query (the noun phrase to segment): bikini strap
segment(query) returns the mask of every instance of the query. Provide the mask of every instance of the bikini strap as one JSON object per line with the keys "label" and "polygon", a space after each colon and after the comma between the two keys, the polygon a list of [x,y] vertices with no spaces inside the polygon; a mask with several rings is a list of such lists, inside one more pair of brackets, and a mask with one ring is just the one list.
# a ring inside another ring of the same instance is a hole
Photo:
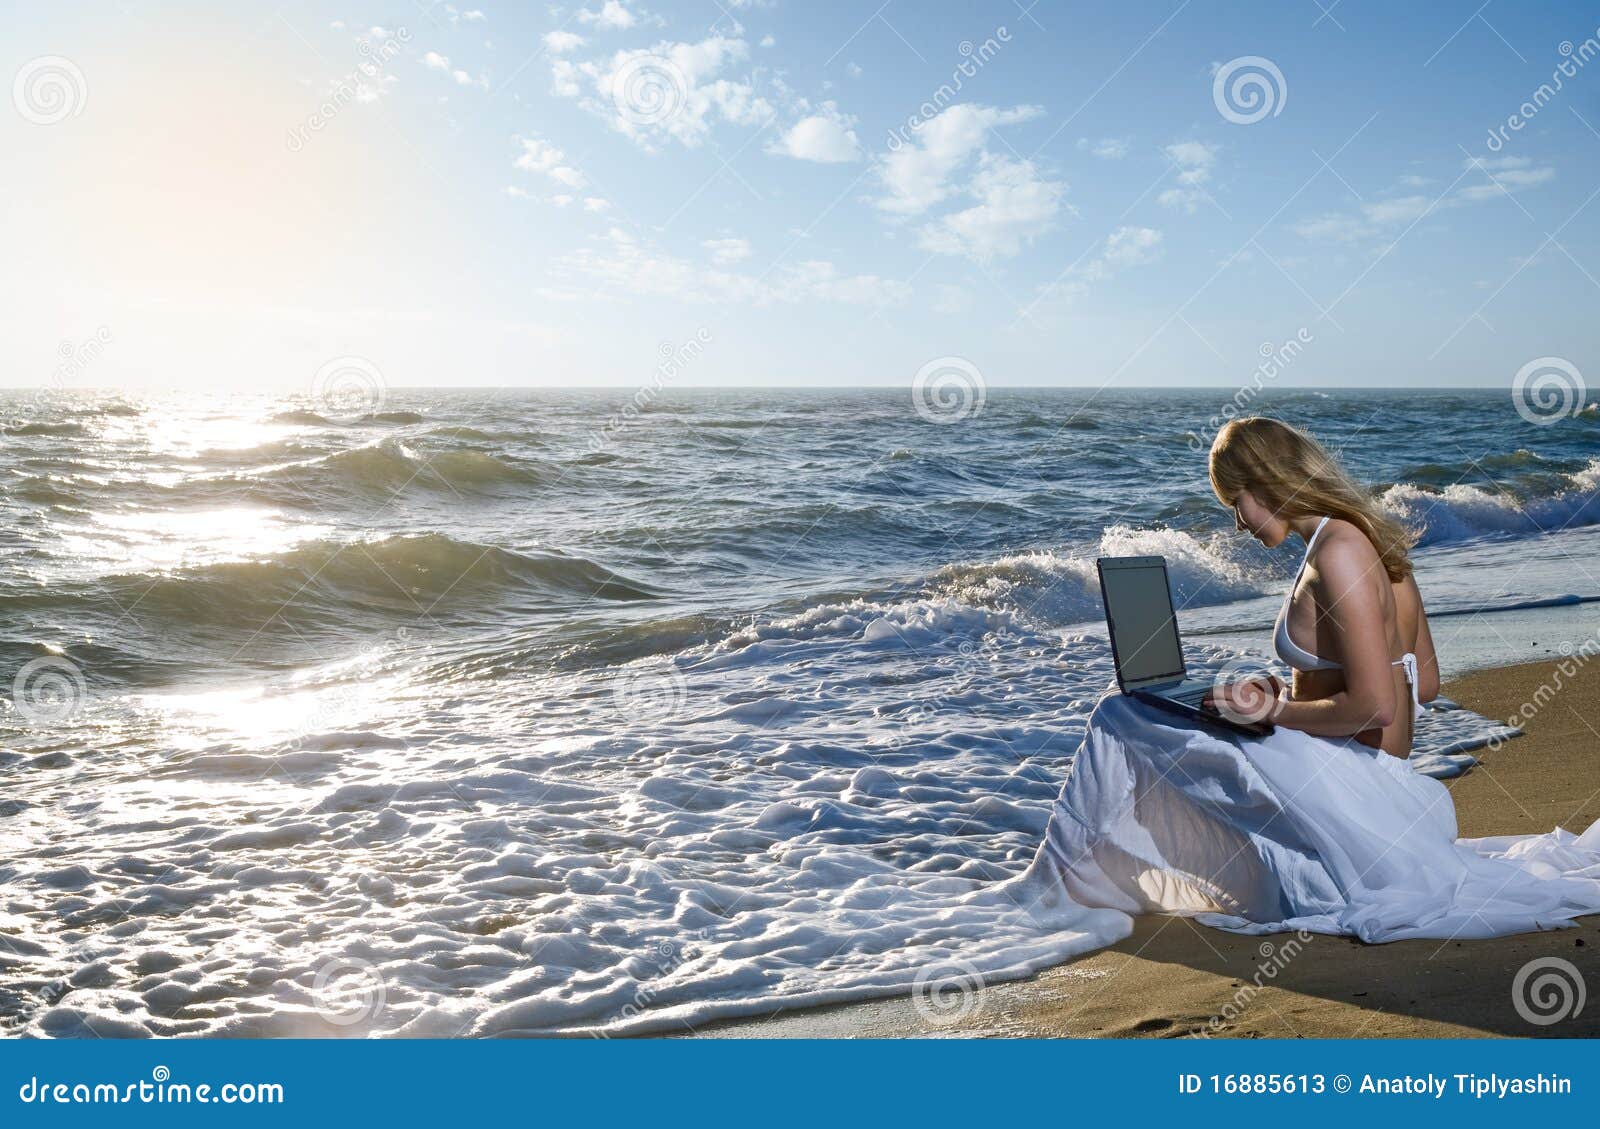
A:
{"label": "bikini strap", "polygon": [[1306,554],[1308,557],[1310,551],[1323,529],[1331,518],[1331,515],[1321,517],[1319,524],[1314,531],[1307,543]]}
{"label": "bikini strap", "polygon": [[[1323,517],[1307,542],[1300,566],[1295,576],[1295,583],[1297,583],[1309,558],[1309,554],[1321,532],[1330,519],[1331,515]],[[1294,585],[1291,583],[1290,594],[1292,595]]]}
{"label": "bikini strap", "polygon": [[1420,700],[1420,693],[1418,684],[1419,678],[1417,660],[1414,652],[1407,652],[1390,665],[1400,664],[1404,667],[1405,675],[1410,688],[1413,705],[1412,717],[1414,721],[1421,718],[1426,711]]}

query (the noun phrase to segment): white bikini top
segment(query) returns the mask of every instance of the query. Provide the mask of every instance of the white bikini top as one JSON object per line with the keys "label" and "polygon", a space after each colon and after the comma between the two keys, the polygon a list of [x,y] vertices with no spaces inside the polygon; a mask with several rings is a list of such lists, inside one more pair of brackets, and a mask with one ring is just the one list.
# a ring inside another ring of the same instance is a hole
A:
{"label": "white bikini top", "polygon": [[[1277,616],[1274,629],[1274,651],[1279,659],[1295,670],[1304,671],[1343,669],[1341,663],[1319,657],[1296,644],[1288,631],[1288,614],[1294,594],[1314,543],[1331,517],[1324,516],[1306,545],[1305,554],[1286,595],[1285,601]],[[1415,653],[1408,652],[1390,664],[1404,666],[1414,705],[1413,720],[1420,718],[1425,712],[1418,696],[1418,674]]]}

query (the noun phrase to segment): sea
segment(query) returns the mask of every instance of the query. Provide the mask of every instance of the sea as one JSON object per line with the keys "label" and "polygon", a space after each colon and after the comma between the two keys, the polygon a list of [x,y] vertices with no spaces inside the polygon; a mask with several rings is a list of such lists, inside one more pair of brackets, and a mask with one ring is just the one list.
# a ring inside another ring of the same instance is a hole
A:
{"label": "sea", "polygon": [[[390,390],[364,406],[298,393],[3,391],[0,404],[0,1033],[33,1036],[602,1036],[692,1031],[718,1019],[922,990],[937,1024],[941,987],[1023,976],[1109,939],[1081,906],[1009,896],[1033,857],[1095,701],[1114,680],[1093,565],[1097,555],[1164,554],[1195,670],[1261,656],[1301,544],[1269,551],[1237,532],[1208,487],[1204,454],[1234,390],[991,390],[951,412],[896,390],[667,390]],[[1267,389],[1248,407],[1310,428],[1420,537],[1414,559],[1446,673],[1573,652],[1600,627],[1600,415],[1592,405],[1552,418],[1521,409],[1508,391]],[[1414,766],[1436,776],[1459,771],[1508,724],[1444,703],[1420,722]]]}

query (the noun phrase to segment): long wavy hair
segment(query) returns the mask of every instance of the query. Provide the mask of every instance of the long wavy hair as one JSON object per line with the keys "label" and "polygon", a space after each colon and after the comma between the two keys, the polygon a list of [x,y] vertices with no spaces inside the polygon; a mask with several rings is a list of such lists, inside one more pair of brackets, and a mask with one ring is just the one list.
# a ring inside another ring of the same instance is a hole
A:
{"label": "long wavy hair", "polygon": [[1408,554],[1418,535],[1383,512],[1372,495],[1352,480],[1333,455],[1308,433],[1274,418],[1254,416],[1232,419],[1219,430],[1209,452],[1209,475],[1215,494],[1229,508],[1245,488],[1281,519],[1329,515],[1348,521],[1361,529],[1377,552],[1392,583],[1403,581],[1413,570]]}

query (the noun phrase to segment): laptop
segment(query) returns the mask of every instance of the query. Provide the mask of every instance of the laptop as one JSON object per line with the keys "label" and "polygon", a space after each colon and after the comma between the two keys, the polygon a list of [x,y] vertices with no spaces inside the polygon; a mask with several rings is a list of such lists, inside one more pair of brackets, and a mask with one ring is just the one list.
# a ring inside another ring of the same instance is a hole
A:
{"label": "laptop", "polygon": [[1119,688],[1124,694],[1190,720],[1254,736],[1273,733],[1272,723],[1236,720],[1201,702],[1215,686],[1214,679],[1188,679],[1168,579],[1166,562],[1163,556],[1098,557],[1097,565]]}

